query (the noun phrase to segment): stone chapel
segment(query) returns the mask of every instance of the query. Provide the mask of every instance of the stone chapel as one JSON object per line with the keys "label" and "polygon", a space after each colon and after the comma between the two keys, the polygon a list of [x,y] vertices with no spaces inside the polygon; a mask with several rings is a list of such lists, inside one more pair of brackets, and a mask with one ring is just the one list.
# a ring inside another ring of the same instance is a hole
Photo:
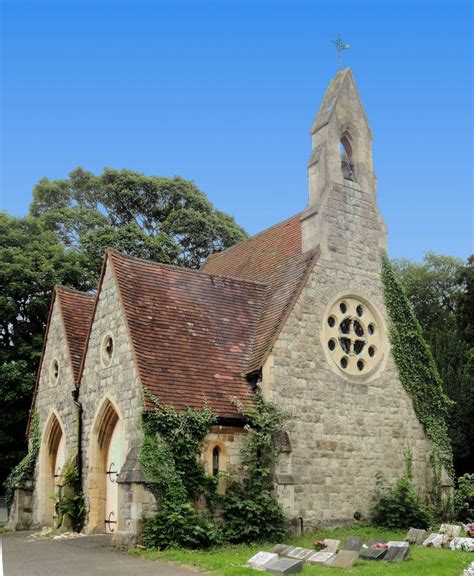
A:
{"label": "stone chapel", "polygon": [[208,472],[239,471],[240,452],[245,434],[242,418],[231,398],[251,401],[256,388],[290,414],[274,476],[276,494],[288,518],[303,518],[306,527],[351,523],[355,512],[367,513],[373,497],[376,473],[381,471],[390,483],[401,477],[407,446],[413,454],[413,480],[424,495],[430,486],[432,446],[416,416],[411,399],[402,386],[390,351],[381,275],[381,251],[386,246],[386,230],[377,205],[376,180],[372,160],[372,133],[350,68],[344,68],[331,80],[311,128],[312,150],[308,165],[309,199],[305,210],[222,252],[211,255],[197,271],[136,259],[110,249],[106,254],[97,294],[84,294],[58,286],[54,291],[32,408],[40,417],[41,445],[31,490],[17,490],[10,518],[12,527],[52,525],[54,508],[50,495],[61,485],[61,471],[70,454],[79,454],[87,509],[86,531],[112,533],[123,542],[139,533],[142,516],[155,509],[153,497],[146,489],[138,458],[142,434],[139,420],[143,409],[151,408],[145,390],[177,408],[211,406],[219,421],[204,441],[202,457]]}

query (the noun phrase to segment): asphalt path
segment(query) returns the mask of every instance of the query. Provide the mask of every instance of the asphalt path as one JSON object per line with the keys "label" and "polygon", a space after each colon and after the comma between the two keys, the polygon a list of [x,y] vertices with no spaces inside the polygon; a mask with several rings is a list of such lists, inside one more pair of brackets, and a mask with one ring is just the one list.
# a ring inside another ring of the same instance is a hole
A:
{"label": "asphalt path", "polygon": [[2,549],[4,576],[148,576],[197,576],[197,572],[191,568],[184,568],[157,561],[150,561],[140,558],[129,556],[110,547],[110,536],[103,535],[87,536],[57,540],[32,538],[32,532],[10,532],[0,535]]}

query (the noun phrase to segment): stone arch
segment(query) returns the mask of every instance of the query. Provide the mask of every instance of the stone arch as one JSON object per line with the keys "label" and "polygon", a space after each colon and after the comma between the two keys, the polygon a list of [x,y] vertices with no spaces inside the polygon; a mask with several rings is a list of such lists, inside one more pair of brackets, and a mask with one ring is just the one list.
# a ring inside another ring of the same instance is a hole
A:
{"label": "stone arch", "polygon": [[[125,450],[124,425],[120,409],[113,398],[108,393],[102,400],[94,418],[91,432],[89,448],[89,461],[87,491],[89,507],[88,516],[88,532],[106,532],[115,533],[118,527],[119,515],[118,511],[119,507],[117,477],[124,460]],[[115,458],[110,457],[113,449]],[[113,509],[111,514],[111,505]]]}
{"label": "stone arch", "polygon": [[48,525],[53,525],[55,514],[55,504],[51,496],[60,492],[62,485],[62,472],[66,459],[66,439],[62,422],[59,415],[56,410],[52,410],[47,419],[43,431],[41,439],[39,459],[39,480],[38,484],[39,490],[39,519],[41,524]]}
{"label": "stone arch", "polygon": [[344,179],[354,181],[356,181],[355,168],[355,142],[350,129],[346,127],[343,131],[340,137],[339,149],[341,157],[341,168]]}

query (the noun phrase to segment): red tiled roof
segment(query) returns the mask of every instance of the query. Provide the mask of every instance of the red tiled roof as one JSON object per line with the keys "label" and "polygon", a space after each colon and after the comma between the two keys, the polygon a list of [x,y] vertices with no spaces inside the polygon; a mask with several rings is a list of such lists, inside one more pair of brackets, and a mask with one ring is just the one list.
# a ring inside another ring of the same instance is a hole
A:
{"label": "red tiled roof", "polygon": [[205,274],[235,276],[246,280],[263,282],[267,287],[266,296],[247,369],[250,372],[260,369],[276,338],[284,321],[301,289],[305,279],[318,255],[318,251],[314,250],[302,253],[301,228],[300,219],[302,214],[298,214],[222,252],[211,255],[206,261],[201,269]]}
{"label": "red tiled roof", "polygon": [[266,290],[264,284],[238,279],[212,276],[196,271],[159,264],[126,256],[110,249],[107,256],[113,267],[125,313],[142,385],[153,393],[164,404],[169,403],[179,410],[189,406],[199,408],[206,403],[220,416],[234,417],[240,414],[230,398],[235,397],[244,402],[252,400],[252,391],[245,377]]}
{"label": "red tiled roof", "polygon": [[80,292],[61,286],[57,286],[55,290],[62,313],[68,346],[75,380],[79,378],[80,367],[85,348],[86,342],[94,308],[95,295]]}

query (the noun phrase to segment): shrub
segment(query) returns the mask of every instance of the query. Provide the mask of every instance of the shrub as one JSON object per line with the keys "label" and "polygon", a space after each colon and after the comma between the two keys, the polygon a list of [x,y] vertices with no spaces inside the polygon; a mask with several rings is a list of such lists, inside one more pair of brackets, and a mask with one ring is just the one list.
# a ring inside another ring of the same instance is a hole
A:
{"label": "shrub", "polygon": [[410,478],[409,474],[405,473],[393,486],[387,487],[382,485],[380,476],[378,480],[379,492],[379,500],[374,506],[372,510],[372,522],[376,525],[394,529],[408,528],[411,527],[426,528],[432,523],[432,516],[431,512],[427,507],[423,506]]}
{"label": "shrub", "polygon": [[463,522],[474,522],[474,474],[465,474],[457,479],[457,488],[454,493],[454,507],[456,519]]}

